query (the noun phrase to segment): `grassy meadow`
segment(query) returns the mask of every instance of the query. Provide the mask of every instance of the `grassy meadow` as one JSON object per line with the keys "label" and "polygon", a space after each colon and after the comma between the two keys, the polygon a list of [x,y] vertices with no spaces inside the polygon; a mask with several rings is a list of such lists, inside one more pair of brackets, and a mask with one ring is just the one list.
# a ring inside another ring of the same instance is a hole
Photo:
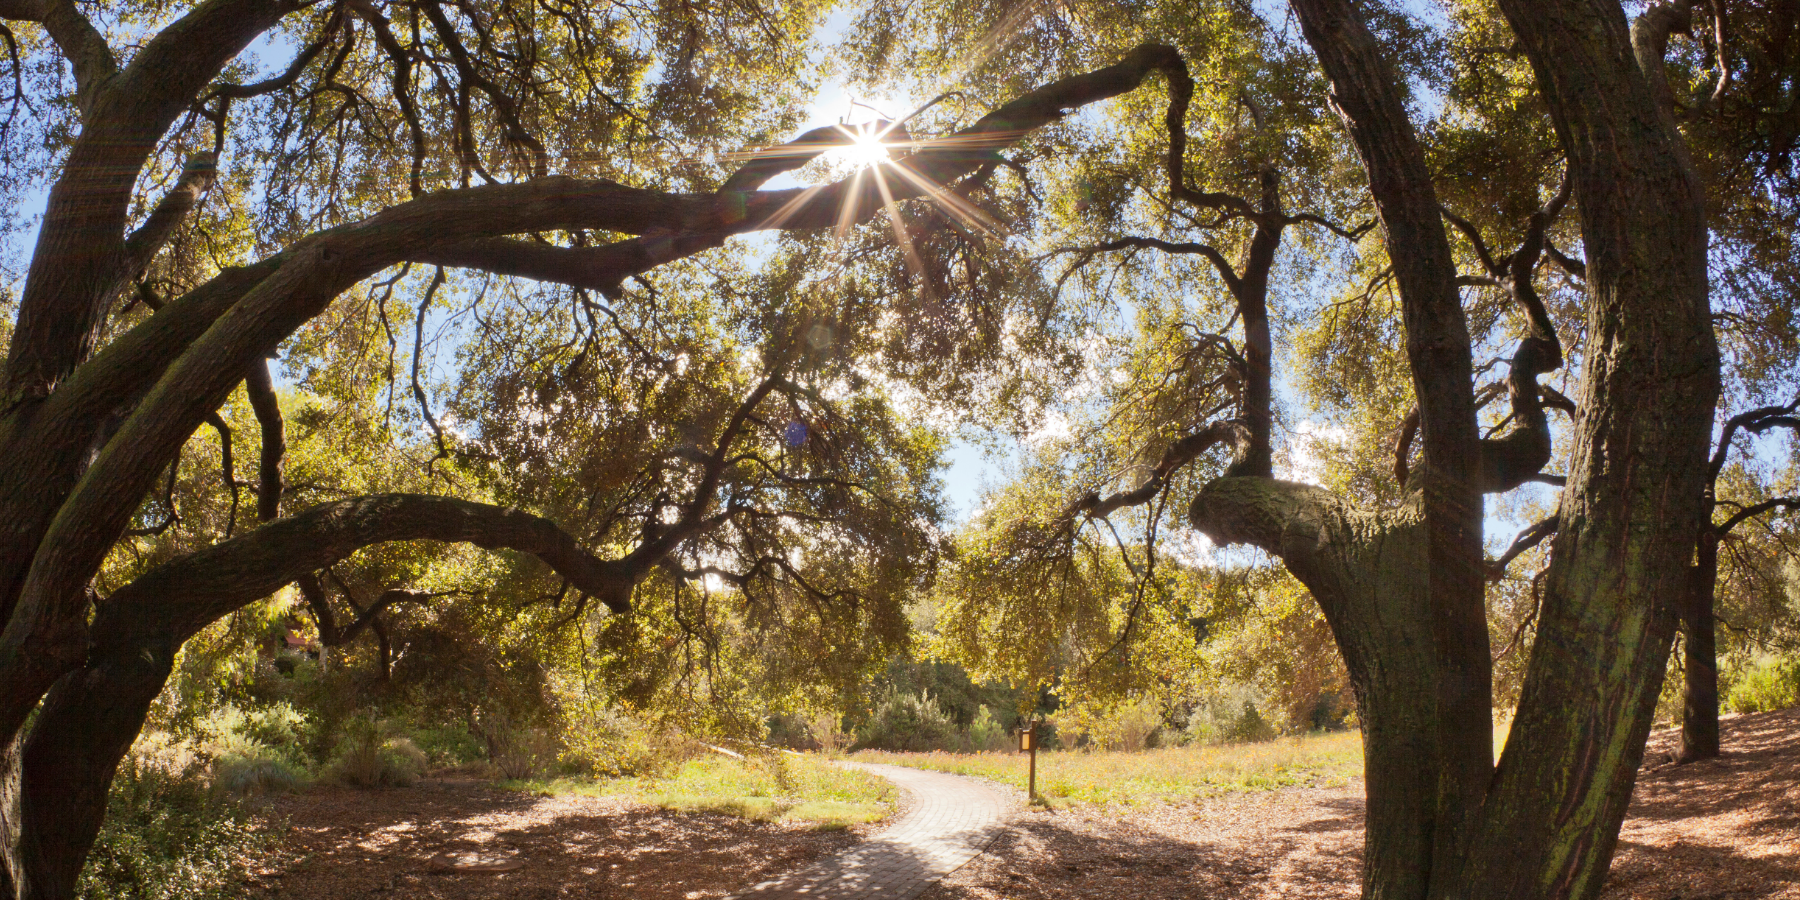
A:
{"label": "grassy meadow", "polygon": [[[1039,796],[1052,806],[1127,806],[1198,799],[1238,791],[1264,790],[1301,785],[1337,785],[1362,774],[1361,734],[1355,730],[1239,744],[1166,748],[1134,752],[1039,751],[1037,780]],[[1025,790],[1028,772],[1028,755],[1015,751],[967,754],[860,751],[851,758],[863,762],[893,764],[985,778]]]}
{"label": "grassy meadow", "polygon": [[898,792],[887,780],[861,772],[839,768],[819,756],[784,753],[768,757],[737,759],[715,754],[688,759],[666,776],[534,779],[504,782],[502,786],[551,796],[574,795],[623,798],[671,810],[718,812],[757,820],[806,823],[825,830],[881,820],[892,812]]}

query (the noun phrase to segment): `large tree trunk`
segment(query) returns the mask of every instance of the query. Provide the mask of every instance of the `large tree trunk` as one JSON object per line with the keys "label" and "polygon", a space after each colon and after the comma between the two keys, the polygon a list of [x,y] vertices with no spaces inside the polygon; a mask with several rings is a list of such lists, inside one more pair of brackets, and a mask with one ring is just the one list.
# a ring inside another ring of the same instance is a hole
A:
{"label": "large tree trunk", "polygon": [[[1291,4],[1330,84],[1333,102],[1364,162],[1400,296],[1410,374],[1419,409],[1424,462],[1407,487],[1418,492],[1426,549],[1422,562],[1430,656],[1417,702],[1425,715],[1414,723],[1432,730],[1435,755],[1414,761],[1436,777],[1429,816],[1418,825],[1430,836],[1430,852],[1415,863],[1427,873],[1418,882],[1365,883],[1364,896],[1422,899],[1460,859],[1473,818],[1493,774],[1491,664],[1484,598],[1482,447],[1474,403],[1472,352],[1454,262],[1430,174],[1395,71],[1350,0],[1294,0]],[[1376,646],[1371,665],[1396,666],[1408,651]],[[1371,816],[1377,800],[1371,791]]]}
{"label": "large tree trunk", "polygon": [[119,764],[139,732],[152,703],[164,685],[181,642],[167,632],[138,635],[136,640],[97,650],[85,668],[62,678],[46,697],[24,745],[20,799],[22,818],[17,854],[17,897],[21,900],[66,900],[74,896],[76,882],[104,818],[111,781]]}
{"label": "large tree trunk", "polygon": [[1720,753],[1718,676],[1714,606],[1718,564],[1719,535],[1708,527],[1697,542],[1696,562],[1691,571],[1688,586],[1688,600],[1683,611],[1682,624],[1684,651],[1684,696],[1681,761],[1688,762],[1717,757]]}
{"label": "large tree trunk", "polygon": [[1653,79],[1661,79],[1660,43],[1641,66],[1623,13],[1611,0],[1500,0],[1502,8],[1530,59],[1569,161],[1587,255],[1589,313],[1579,414],[1540,623],[1516,719],[1463,873],[1433,892],[1461,898],[1588,898],[1602,887],[1627,806],[1661,684],[1681,593],[1689,573],[1694,536],[1704,523],[1702,498],[1720,367],[1707,302],[1706,233],[1703,196],[1669,112],[1659,104]]}
{"label": "large tree trunk", "polygon": [[1368,819],[1364,861],[1364,896],[1381,900],[1423,898],[1431,882],[1440,772],[1429,762],[1439,758],[1435,650],[1429,599],[1429,542],[1419,492],[1396,511],[1377,513],[1362,512],[1326,490],[1308,485],[1262,478],[1226,477],[1208,484],[1190,506],[1190,522],[1218,544],[1248,543],[1278,556],[1321,606],[1345,661],[1357,699],[1364,741]]}

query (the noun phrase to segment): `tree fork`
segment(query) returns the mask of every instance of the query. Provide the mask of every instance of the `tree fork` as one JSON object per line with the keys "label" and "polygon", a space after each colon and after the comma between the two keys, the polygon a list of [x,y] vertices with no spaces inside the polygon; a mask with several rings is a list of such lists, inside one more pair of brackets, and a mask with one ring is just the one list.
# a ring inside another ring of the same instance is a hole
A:
{"label": "tree fork", "polygon": [[1705,200],[1669,111],[1660,103],[1661,58],[1639,62],[1622,8],[1606,0],[1501,0],[1500,7],[1530,61],[1565,152],[1583,234],[1590,324],[1571,471],[1564,491],[1538,632],[1515,722],[1463,869],[1439,891],[1460,898],[1591,898],[1602,886],[1642,756],[1680,602],[1666,587],[1686,583],[1701,519],[1704,472],[1719,378],[1719,357],[1708,310]]}
{"label": "tree fork", "polygon": [[572,538],[546,519],[489,505],[422,495],[384,495],[326,504],[171,561],[144,574],[99,604],[87,665],[62,677],[46,696],[19,753],[18,821],[8,857],[19,900],[68,900],[104,815],[108,785],[171,670],[173,656],[185,641],[209,623],[295,579],[375,543],[417,539],[465,542],[488,548],[507,548],[536,555],[580,588],[612,604],[617,591],[612,583],[614,566],[579,549]]}

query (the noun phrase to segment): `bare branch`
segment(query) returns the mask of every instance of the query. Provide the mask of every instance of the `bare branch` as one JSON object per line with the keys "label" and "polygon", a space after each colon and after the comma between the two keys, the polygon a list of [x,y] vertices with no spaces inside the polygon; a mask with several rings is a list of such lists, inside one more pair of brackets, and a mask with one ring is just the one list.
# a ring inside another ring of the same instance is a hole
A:
{"label": "bare branch", "polygon": [[627,611],[629,586],[618,579],[619,564],[592,556],[554,522],[521,511],[452,498],[388,493],[323,504],[199,551],[176,558],[144,574],[101,603],[93,633],[95,642],[106,642],[141,629],[170,628],[187,635],[221,615],[268,594],[306,574],[322,570],[365,547],[393,541],[424,540],[467,543],[488,549],[510,549],[536,556],[569,581],[618,612]]}
{"label": "bare branch", "polygon": [[1403,418],[1393,449],[1393,473],[1397,482],[1404,489],[1410,476],[1410,460],[1412,445],[1416,437],[1419,426],[1419,410],[1415,404]]}
{"label": "bare branch", "polygon": [[1347,240],[1357,241],[1377,223],[1373,220],[1348,228],[1312,213],[1299,213],[1286,216],[1284,224],[1292,224],[1305,223],[1320,226]]}
{"label": "bare branch", "polygon": [[1754,518],[1776,509],[1800,510],[1800,497],[1780,497],[1743,507],[1714,529],[1717,534],[1724,535],[1729,533],[1743,522]]}
{"label": "bare branch", "polygon": [[1130,248],[1149,248],[1177,254],[1200,255],[1213,265],[1228,288],[1236,296],[1242,281],[1231,265],[1217,249],[1209,245],[1190,242],[1171,242],[1149,237],[1128,236],[1098,244],[1078,247],[1060,247],[1040,255],[1035,259],[1064,254],[1082,254],[1085,259],[1101,253]]}
{"label": "bare branch", "polygon": [[236,99],[247,99],[287,88],[296,82],[309,64],[329,45],[344,21],[343,5],[334,5],[321,30],[319,37],[302,49],[285,71],[277,76],[247,85],[239,84],[225,84],[216,86],[200,99],[202,103],[215,98]]}
{"label": "bare branch", "polygon": [[542,143],[524,127],[519,117],[516,101],[499,86],[481,74],[475,66],[455,29],[443,12],[441,5],[435,0],[424,0],[419,5],[448,50],[464,84],[479,88],[489,99],[490,103],[503,124],[508,142],[527,148],[531,157],[531,175],[541,177],[547,174],[548,152]]}
{"label": "bare branch", "polygon": [[1566,255],[1552,243],[1546,242],[1546,251],[1553,261],[1569,275],[1577,278],[1586,279],[1586,267],[1584,261]]}
{"label": "bare branch", "polygon": [[221,447],[221,478],[231,497],[231,504],[224,536],[229,539],[235,530],[236,518],[240,500],[239,493],[240,484],[235,477],[235,472],[232,431],[222,416],[215,412],[208,417],[207,421],[219,435]]}
{"label": "bare branch", "polygon": [[449,456],[450,452],[445,442],[443,430],[431,411],[428,397],[420,381],[421,360],[423,349],[423,336],[426,314],[438,291],[445,282],[443,267],[437,267],[418,308],[415,320],[415,336],[411,364],[411,388],[422,415],[432,431],[437,450],[432,462]]}
{"label": "bare branch", "polygon": [[261,441],[257,493],[258,521],[269,522],[277,518],[283,491],[283,463],[285,451],[285,426],[267,363],[260,362],[251,366],[245,381],[246,394],[259,425]]}
{"label": "bare branch", "polygon": [[1498,558],[1487,563],[1488,577],[1490,581],[1497,581],[1504,577],[1506,569],[1516,558],[1528,550],[1539,545],[1558,530],[1561,517],[1553,515],[1534,524],[1519,532],[1507,550]]}
{"label": "bare branch", "polygon": [[1720,437],[1710,462],[1709,471],[1709,483],[1716,481],[1724,466],[1737,432],[1741,429],[1753,431],[1759,434],[1771,427],[1786,425],[1800,430],[1800,421],[1791,418],[1800,407],[1800,396],[1795,401],[1782,405],[1773,405],[1752,409],[1728,418],[1722,427]]}
{"label": "bare branch", "polygon": [[1497,279],[1505,277],[1505,270],[1492,255],[1478,229],[1470,222],[1441,206],[1440,211],[1442,216],[1449,221],[1470,241],[1484,270]]}
{"label": "bare branch", "polygon": [[[41,0],[35,4],[27,0],[12,5],[20,12],[25,12],[35,5],[38,14],[15,17],[40,21],[70,64],[77,84],[77,104],[85,120],[91,112],[100,87],[118,73],[118,63],[104,37],[76,7],[72,0]],[[7,18],[15,18],[8,9],[5,14]]]}
{"label": "bare branch", "polygon": [[[852,144],[860,133],[844,126],[830,125],[811,130],[788,142],[749,154],[744,164],[721,185],[719,193],[755,191],[774,176],[801,168],[823,153],[835,148]],[[861,134],[879,135],[882,142],[899,145],[911,141],[902,124],[877,120],[857,127]]]}

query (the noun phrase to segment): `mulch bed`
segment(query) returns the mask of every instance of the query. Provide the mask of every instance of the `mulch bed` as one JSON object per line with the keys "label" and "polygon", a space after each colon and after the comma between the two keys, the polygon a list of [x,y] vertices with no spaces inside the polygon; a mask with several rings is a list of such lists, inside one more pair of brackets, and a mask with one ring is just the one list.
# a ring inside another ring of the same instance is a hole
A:
{"label": "mulch bed", "polygon": [[609,798],[549,798],[496,789],[480,781],[426,781],[414,787],[381,791],[321,788],[275,800],[270,809],[273,819],[288,823],[280,858],[257,869],[249,896],[298,900],[357,900],[362,897],[401,900],[549,900],[553,898],[675,900],[714,899],[845,849],[861,839],[855,831],[820,832],[805,826],[755,822],[725,815],[673,813]]}
{"label": "mulch bed", "polygon": [[[927,892],[920,900],[1066,900],[1120,897],[1140,900],[1281,898],[1356,898],[1359,894],[1364,817],[1363,787],[1359,779],[1341,788],[1306,788],[1227,796],[1199,802],[1110,812],[1097,810],[1026,813],[981,857]],[[1725,718],[1722,724],[1725,753],[1720,759],[1677,767],[1669,761],[1679,737],[1673,731],[1653,734],[1603,900],[1800,900],[1800,709]]]}
{"label": "mulch bed", "polygon": [[[306,900],[397,898],[529,900],[570,897],[660,900],[717,898],[844,850],[879,825],[834,833],[710,814],[675,814],[614,799],[536,797],[470,781],[429,781],[413,788],[373,792],[326,788],[278,799],[270,811],[290,824],[281,859],[259,870],[252,896]],[[1365,815],[1361,781],[1346,786],[1232,794],[1198,802],[1130,810],[1026,811],[983,855],[928,891],[921,900],[1014,900],[1318,898],[1357,898]],[[1654,734],[1602,900],[1800,900],[1800,709],[1723,719],[1724,757],[1681,767],[1668,761],[1678,738],[1672,731]]]}

